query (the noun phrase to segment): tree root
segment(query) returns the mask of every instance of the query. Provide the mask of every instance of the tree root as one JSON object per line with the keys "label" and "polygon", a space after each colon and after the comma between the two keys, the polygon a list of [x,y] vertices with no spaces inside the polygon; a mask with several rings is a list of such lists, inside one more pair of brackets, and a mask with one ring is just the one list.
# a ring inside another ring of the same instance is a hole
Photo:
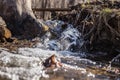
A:
{"label": "tree root", "polygon": [[[120,11],[118,8],[120,8],[117,4],[119,4],[119,2],[115,2],[112,7],[109,7],[109,8],[105,6],[107,3],[105,3],[104,7],[103,4],[94,5],[92,4],[88,4],[83,7],[81,5],[83,4],[75,6],[73,10],[75,10],[68,14],[60,16],[58,14],[57,19],[61,20],[66,21],[74,25],[74,27],[78,29],[82,34],[83,37],[85,41],[89,41],[90,46],[89,49],[92,45],[92,47],[96,47],[96,45],[100,45],[97,43],[101,43],[103,44],[101,44],[101,47],[105,47],[102,45],[112,44],[111,46],[115,46],[115,47],[120,49],[120,43],[118,43],[120,40]],[[111,5],[111,3],[110,1],[108,5]],[[92,22],[92,24],[88,24],[90,23]],[[103,41],[106,43],[102,43],[103,42]],[[84,47],[86,45],[85,43]],[[108,43],[109,42],[111,43]]]}

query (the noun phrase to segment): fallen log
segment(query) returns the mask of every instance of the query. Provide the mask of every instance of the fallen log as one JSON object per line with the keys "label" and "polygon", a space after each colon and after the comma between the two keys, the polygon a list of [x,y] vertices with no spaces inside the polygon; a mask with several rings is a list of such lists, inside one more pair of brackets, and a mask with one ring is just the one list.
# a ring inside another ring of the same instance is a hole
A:
{"label": "fallen log", "polygon": [[36,11],[68,11],[68,12],[72,10],[69,8],[34,8],[31,10]]}

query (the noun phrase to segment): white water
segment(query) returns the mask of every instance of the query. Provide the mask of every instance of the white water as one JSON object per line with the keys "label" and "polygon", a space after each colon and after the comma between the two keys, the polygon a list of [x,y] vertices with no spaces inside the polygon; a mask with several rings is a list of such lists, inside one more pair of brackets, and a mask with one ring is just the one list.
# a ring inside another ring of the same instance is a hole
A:
{"label": "white water", "polygon": [[[80,49],[80,48],[83,44],[84,42],[81,36],[81,35],[77,29],[73,28],[73,26],[69,24],[68,23],[66,27],[67,28],[63,30],[62,27],[63,24],[67,24],[66,23],[63,23],[65,22],[54,20],[56,21],[46,21],[46,25],[50,26],[51,33],[50,32],[46,33],[46,34],[43,39],[43,41],[42,39],[43,43],[47,49],[59,51],[63,50],[61,51],[66,50],[73,51],[78,51],[73,49],[76,48]],[[57,35],[54,37],[52,34],[53,34]]]}
{"label": "white water", "polygon": [[[52,38],[53,35],[49,32],[47,32],[45,36],[44,35],[41,41],[42,41],[42,43],[38,43],[32,48],[19,48],[18,51],[13,53],[6,49],[1,48],[0,51],[0,79],[3,78],[5,78],[5,80],[10,80],[8,79],[15,80],[40,80],[41,77],[49,78],[49,75],[45,74],[46,70],[45,71],[43,64],[42,66],[42,61],[43,61],[47,58],[54,54],[60,59],[64,59],[68,61],[63,61],[63,65],[64,71],[67,71],[67,69],[79,70],[81,74],[85,74],[87,78],[91,77],[94,78],[96,77],[95,74],[91,73],[92,72],[87,72],[85,68],[82,66],[81,68],[78,64],[90,65],[94,66],[97,63],[90,60],[81,58],[81,57],[85,57],[87,55],[84,53],[78,53],[78,52],[80,48],[83,44],[84,42],[82,39],[81,35],[72,25],[68,24],[67,28],[63,31],[62,32],[61,28],[62,30],[61,25],[65,23],[61,21],[47,21],[46,24],[50,26],[51,30],[51,31],[55,31],[52,33],[56,34],[56,37],[54,38]],[[73,48],[78,48],[78,51]],[[57,71],[57,69],[53,70],[56,71]],[[70,52],[73,51],[75,52]],[[72,79],[74,79],[73,77]]]}
{"label": "white water", "polygon": [[[50,78],[49,77],[49,76],[45,74],[44,66],[42,65],[42,61],[43,61],[47,58],[53,54],[57,55],[58,58],[70,58],[76,60],[80,60],[80,58],[74,57],[71,52],[67,52],[65,51],[59,52],[47,50],[43,50],[39,48],[35,47],[37,48],[20,48],[18,49],[18,53],[11,53],[7,51],[3,50],[0,50],[1,51],[0,56],[0,65],[1,63],[0,70],[0,77],[7,78],[6,80],[10,79],[13,80],[18,80],[22,79],[27,80],[38,80],[42,77]],[[85,74],[86,70],[83,68],[81,68],[77,66],[68,65],[67,63],[63,63],[64,67],[67,68],[78,70],[81,70],[82,74],[84,72]],[[83,61],[87,63],[94,64],[92,61],[85,59],[81,59],[81,61]],[[88,76],[90,75],[89,73]],[[70,62],[69,60],[68,62]],[[70,53],[72,54],[69,54]]]}

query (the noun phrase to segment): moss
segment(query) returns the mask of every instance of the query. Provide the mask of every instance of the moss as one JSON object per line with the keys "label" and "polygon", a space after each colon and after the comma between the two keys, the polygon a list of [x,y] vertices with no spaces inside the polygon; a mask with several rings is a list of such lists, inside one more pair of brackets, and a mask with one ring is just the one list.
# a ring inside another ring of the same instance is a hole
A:
{"label": "moss", "polygon": [[104,8],[102,11],[102,13],[107,14],[112,13],[112,10],[109,8]]}
{"label": "moss", "polygon": [[81,7],[84,8],[87,6],[84,4],[82,4]]}

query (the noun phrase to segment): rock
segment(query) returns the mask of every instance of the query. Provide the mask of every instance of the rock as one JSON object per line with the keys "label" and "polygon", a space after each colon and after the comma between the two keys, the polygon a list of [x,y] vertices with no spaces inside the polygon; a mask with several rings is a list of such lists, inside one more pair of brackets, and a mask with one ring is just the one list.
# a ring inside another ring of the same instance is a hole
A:
{"label": "rock", "polygon": [[0,16],[0,40],[1,42],[10,41],[11,36],[12,38],[12,33],[11,32],[6,26],[6,24],[2,18]]}
{"label": "rock", "polygon": [[62,67],[62,65],[60,61],[58,61],[54,53],[53,55],[46,59],[44,63],[43,61],[43,65],[47,68],[50,67],[51,68]]}
{"label": "rock", "polygon": [[43,20],[38,19],[38,22],[40,22],[42,26],[43,30],[44,31],[48,31],[49,30],[49,26],[46,25]]}
{"label": "rock", "polygon": [[11,38],[12,35],[10,30],[8,28],[4,27],[3,27],[5,34],[4,32],[4,36],[6,39]]}

